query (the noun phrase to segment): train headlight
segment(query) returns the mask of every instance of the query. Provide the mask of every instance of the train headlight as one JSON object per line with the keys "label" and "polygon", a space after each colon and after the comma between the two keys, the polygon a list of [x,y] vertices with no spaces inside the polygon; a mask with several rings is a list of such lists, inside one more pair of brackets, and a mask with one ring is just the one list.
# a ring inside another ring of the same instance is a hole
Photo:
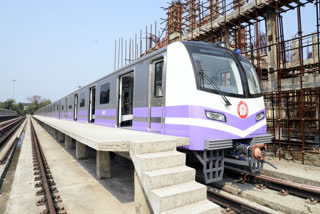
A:
{"label": "train headlight", "polygon": [[256,121],[259,121],[265,118],[264,117],[265,112],[260,112],[262,113],[258,113],[256,116]]}
{"label": "train headlight", "polygon": [[223,121],[221,122],[226,122],[226,118],[224,114],[210,111],[205,111],[206,115],[207,118],[212,120]]}

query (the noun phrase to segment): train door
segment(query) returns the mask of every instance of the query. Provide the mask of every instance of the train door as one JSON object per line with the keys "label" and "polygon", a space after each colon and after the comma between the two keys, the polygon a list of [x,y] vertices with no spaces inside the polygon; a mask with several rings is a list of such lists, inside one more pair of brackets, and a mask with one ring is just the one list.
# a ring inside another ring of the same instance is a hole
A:
{"label": "train door", "polygon": [[74,110],[73,114],[74,112],[73,117],[74,121],[77,121],[78,107],[78,94],[75,94],[74,97]]}
{"label": "train door", "polygon": [[161,59],[153,62],[151,65],[150,73],[149,78],[150,83],[149,84],[150,87],[149,92],[149,106],[148,104],[149,109],[148,114],[149,112],[148,119],[148,127],[150,131],[159,132],[162,130],[164,121],[163,119],[164,117],[164,102],[165,104],[164,97],[164,86],[163,82],[164,72],[163,73],[164,67],[164,61],[165,60]]}
{"label": "train door", "polygon": [[121,127],[128,127],[132,126],[133,114],[133,104],[134,84],[134,73],[133,71],[128,73],[121,76],[120,75],[119,84],[119,99],[118,104],[119,102],[118,115],[118,126]]}
{"label": "train door", "polygon": [[88,122],[90,123],[94,123],[95,119],[95,103],[96,91],[96,87],[91,87],[89,90],[89,107]]}

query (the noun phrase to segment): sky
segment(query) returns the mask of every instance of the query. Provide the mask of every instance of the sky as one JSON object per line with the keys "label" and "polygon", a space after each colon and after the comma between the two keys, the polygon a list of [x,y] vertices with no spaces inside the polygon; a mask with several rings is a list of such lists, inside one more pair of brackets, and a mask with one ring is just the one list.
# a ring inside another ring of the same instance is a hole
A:
{"label": "sky", "polygon": [[157,20],[159,24],[160,18],[165,16],[164,11],[159,7],[167,5],[166,1],[131,1],[79,0],[0,0],[0,102],[13,97],[13,84],[12,80],[16,80],[14,94],[17,102],[27,102],[26,98],[36,94],[54,101],[75,90],[80,86],[84,86],[108,74],[113,71],[114,53],[114,41],[120,37],[127,38],[132,37],[142,29]]}
{"label": "sky", "polygon": [[[76,90],[80,86],[84,86],[112,72],[114,67],[114,42],[120,37],[127,39],[131,38],[142,29],[156,21],[161,22],[160,18],[167,17],[161,7],[167,7],[167,0],[141,0],[137,1],[127,0],[118,1],[96,0],[6,0],[0,0],[0,102],[13,97],[19,102],[28,102],[27,98],[36,95],[54,101]],[[314,5],[309,5],[302,19],[303,32],[315,30],[315,24],[314,11]],[[285,32],[289,30],[290,35],[296,32],[295,25],[290,24],[293,20],[296,21],[296,13],[291,13],[285,19]],[[16,80],[14,90],[12,80]]]}

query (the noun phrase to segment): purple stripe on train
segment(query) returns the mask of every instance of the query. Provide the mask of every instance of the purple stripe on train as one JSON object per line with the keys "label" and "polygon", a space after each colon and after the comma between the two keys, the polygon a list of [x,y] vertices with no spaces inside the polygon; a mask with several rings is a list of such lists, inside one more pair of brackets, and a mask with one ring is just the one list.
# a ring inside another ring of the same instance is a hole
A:
{"label": "purple stripe on train", "polygon": [[133,121],[133,129],[139,131],[148,131],[148,123],[144,122],[139,122]]}
{"label": "purple stripe on train", "polygon": [[114,120],[97,119],[95,119],[95,124],[98,125],[106,126],[111,127],[115,127],[115,125],[116,125]]}
{"label": "purple stripe on train", "polygon": [[205,140],[209,140],[230,139],[236,139],[251,138],[255,136],[260,135],[266,134],[266,126],[265,126],[246,136],[242,138],[238,136],[226,131],[222,131],[209,128],[200,127],[198,126],[176,125],[170,124],[166,124],[165,127],[165,134],[170,135],[185,137],[189,137],[190,141],[190,145],[184,147],[191,150],[203,150],[204,148],[204,144]]}
{"label": "purple stripe on train", "polygon": [[165,112],[162,112],[166,110],[163,110],[167,108],[165,107],[152,107],[151,110],[151,117],[161,117],[165,116],[162,114]]}
{"label": "purple stripe on train", "polygon": [[[205,113],[206,110],[213,111],[219,113],[223,113],[226,117],[227,122],[215,121],[217,122],[229,125],[239,129],[243,131],[256,124],[256,115],[259,113],[264,111],[264,109],[260,110],[248,117],[244,119],[234,115],[221,111],[215,109],[198,106],[191,106],[186,105],[182,106],[173,106],[163,107],[163,110],[161,109],[162,107],[151,107],[151,117],[162,117],[169,118],[195,118],[209,120],[206,116]],[[133,117],[148,117],[148,108],[146,107],[144,108],[138,108],[138,110],[134,109]]]}
{"label": "purple stripe on train", "polygon": [[138,108],[134,108],[133,111],[133,116],[136,117],[148,117],[148,108],[146,107],[142,107]]}
{"label": "purple stripe on train", "polygon": [[86,110],[81,110],[83,111],[79,111],[78,110],[77,115],[82,116],[87,116],[88,111]]}
{"label": "purple stripe on train", "polygon": [[262,109],[258,111],[250,116],[244,119],[234,115],[221,111],[215,109],[198,106],[172,106],[170,107],[166,107],[166,110],[165,117],[167,117],[196,118],[210,120],[206,117],[205,112],[206,110],[213,111],[215,112],[224,114],[226,117],[227,122],[222,122],[218,121],[216,122],[222,123],[226,123],[226,124],[234,127],[239,129],[243,131],[256,124],[256,114],[257,114],[264,111],[264,109]]}
{"label": "purple stripe on train", "polygon": [[100,110],[96,110],[95,113],[96,116],[114,116],[115,118],[116,114],[116,109],[98,109]]}
{"label": "purple stripe on train", "polygon": [[[241,139],[242,137],[234,134],[227,131],[220,131],[215,129],[202,127],[198,126],[182,125],[168,124],[163,124],[161,128],[161,123],[151,123],[151,131],[158,131],[163,134],[186,137],[190,137],[190,145],[185,147],[194,150],[204,150],[204,141],[207,140],[232,139]],[[163,107],[162,111],[161,107],[151,107],[151,117],[161,117],[163,113],[164,118],[194,118],[208,120],[210,119],[206,118],[205,111],[206,110],[222,113],[226,116],[228,122],[223,122],[215,121],[221,123],[226,124],[239,129],[243,131],[247,129],[256,124],[256,114],[265,110],[263,109],[253,114],[249,117],[244,119],[225,112],[220,111],[215,109],[198,106],[175,106]],[[144,122],[137,122],[133,121],[133,129],[140,131],[148,131],[148,123]],[[134,109],[134,117],[148,117],[148,108],[146,107],[144,108],[140,108]],[[243,138],[250,138],[255,136],[267,134],[266,126],[261,127]]]}

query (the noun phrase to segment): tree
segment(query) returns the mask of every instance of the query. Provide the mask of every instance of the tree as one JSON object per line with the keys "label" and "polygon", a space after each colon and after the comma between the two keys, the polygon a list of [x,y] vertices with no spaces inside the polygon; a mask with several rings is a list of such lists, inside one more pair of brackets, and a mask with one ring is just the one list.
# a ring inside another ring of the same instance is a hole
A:
{"label": "tree", "polygon": [[26,98],[32,103],[25,109],[24,110],[24,105],[21,103],[15,103],[15,100],[13,99],[9,99],[4,102],[0,103],[0,108],[7,109],[12,111],[16,111],[18,114],[19,115],[30,114],[34,114],[34,112],[45,106],[50,104],[51,102],[51,101],[46,99],[42,99],[42,97],[38,95],[35,95],[31,97]]}
{"label": "tree", "polygon": [[42,100],[41,96],[37,95],[32,95],[34,96],[26,98],[32,103],[37,104],[38,104],[43,101],[45,100]]}
{"label": "tree", "polygon": [[6,109],[8,110],[12,110],[12,112],[15,104],[15,100],[13,99],[8,99],[8,100],[0,104],[0,108]]}
{"label": "tree", "polygon": [[32,104],[27,107],[25,111],[28,115],[29,114],[33,115],[35,111],[36,111],[45,106],[51,103],[51,101],[50,100],[42,99],[42,97],[38,95],[35,95],[31,97],[26,98],[32,103]]}
{"label": "tree", "polygon": [[24,110],[24,107],[22,103],[15,103],[15,100],[13,99],[8,99],[8,100],[2,103],[0,103],[0,108],[6,109],[17,112],[17,114],[22,115],[26,114],[25,113]]}

